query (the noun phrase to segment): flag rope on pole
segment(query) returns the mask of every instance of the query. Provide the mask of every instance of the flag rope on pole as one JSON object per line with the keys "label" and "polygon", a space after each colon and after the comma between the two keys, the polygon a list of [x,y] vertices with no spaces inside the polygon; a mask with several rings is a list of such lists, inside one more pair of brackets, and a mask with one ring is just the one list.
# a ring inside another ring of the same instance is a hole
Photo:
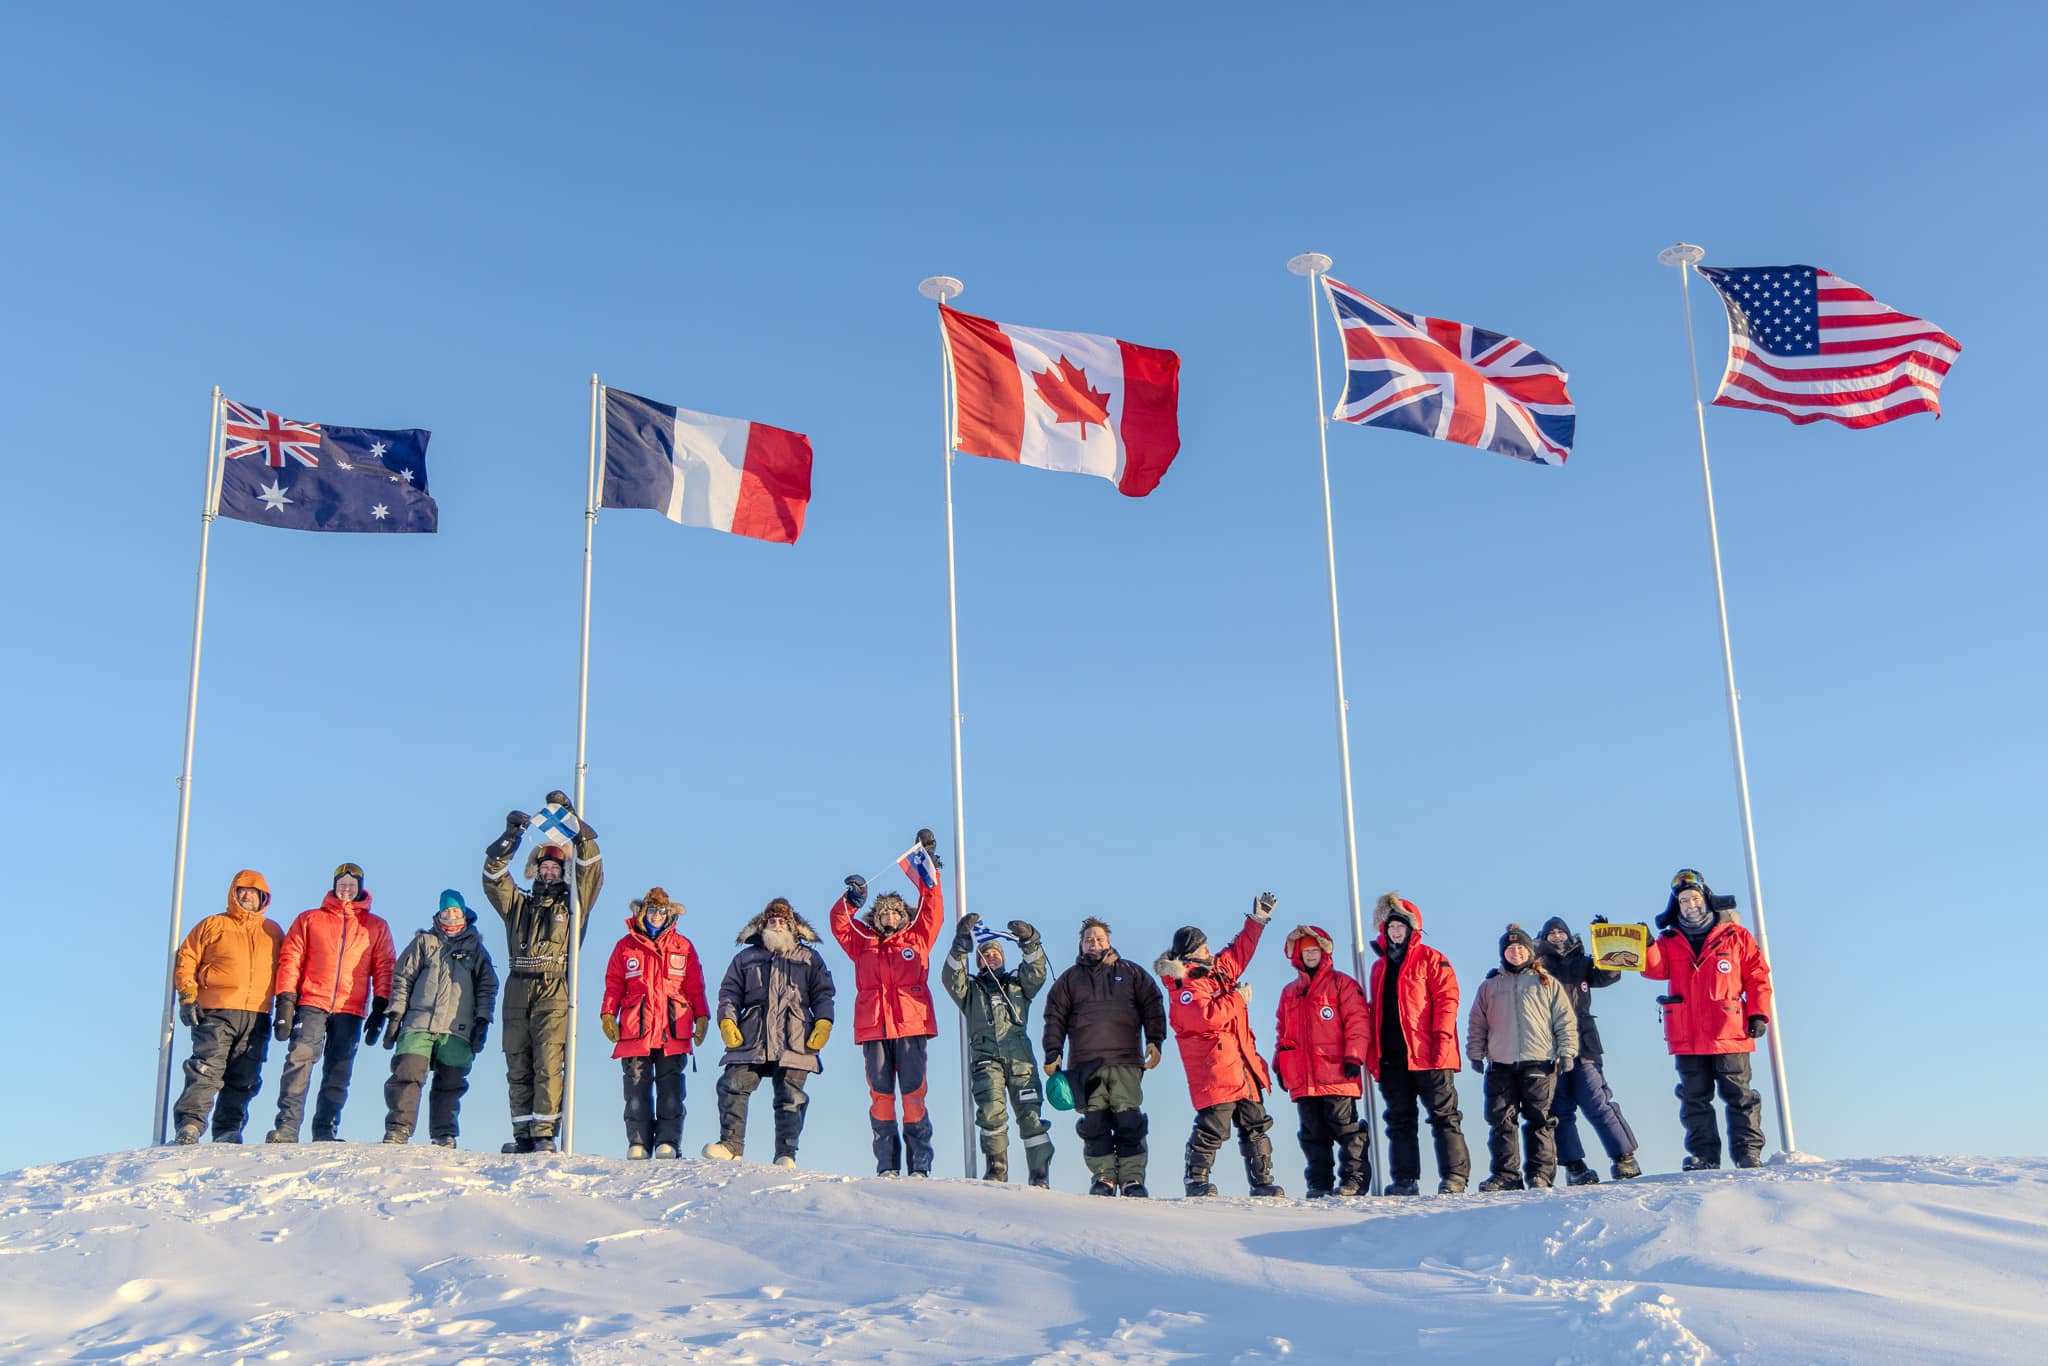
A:
{"label": "flag rope on pole", "polygon": [[162,1009],[154,1120],[154,1144],[166,1142],[176,1020],[174,1012],[176,956],[183,936],[182,918],[189,828],[190,803],[211,525],[216,515],[220,472],[225,463],[220,456],[221,391],[217,385],[211,390],[210,425],[202,508],[202,527],[196,581],[194,621],[188,681],[188,702],[181,773],[178,779],[179,798],[169,930]]}
{"label": "flag rope on pole", "polygon": [[[603,385],[595,372],[591,377],[591,410],[586,507],[586,530],[583,565],[578,707],[573,793],[579,829],[585,810],[587,766],[587,718],[591,592],[592,584],[594,529],[598,510],[598,465],[601,457]],[[572,840],[567,875],[571,918],[568,951],[569,1016],[561,1118],[562,1152],[574,1152],[575,1091],[581,942],[586,911],[580,903],[577,841]]]}
{"label": "flag rope on pole", "polygon": [[[1745,862],[1758,946],[1768,964],[1770,957],[1751,808],[1719,541],[1689,289],[1692,265],[1704,256],[1703,248],[1680,242],[1658,253],[1660,263],[1678,266],[1702,474],[1702,484],[1724,666],[1725,691]],[[1781,1032],[1774,994],[1767,1043],[1778,1115],[1781,1148],[1788,1153],[1797,1151],[1782,1049]]]}

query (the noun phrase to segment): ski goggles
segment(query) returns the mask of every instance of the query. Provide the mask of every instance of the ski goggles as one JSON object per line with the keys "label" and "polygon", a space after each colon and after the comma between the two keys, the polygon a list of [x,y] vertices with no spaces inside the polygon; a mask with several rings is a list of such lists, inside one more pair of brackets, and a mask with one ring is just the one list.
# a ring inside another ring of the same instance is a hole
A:
{"label": "ski goggles", "polygon": [[1704,890],[1704,883],[1701,877],[1696,871],[1689,869],[1684,869],[1674,876],[1671,883],[1672,891],[1680,891],[1688,889],[1695,889]]}
{"label": "ski goggles", "polygon": [[364,874],[360,865],[350,862],[344,862],[336,867],[333,874],[333,879],[337,880],[343,876],[349,876],[355,878],[360,885],[364,878]]}

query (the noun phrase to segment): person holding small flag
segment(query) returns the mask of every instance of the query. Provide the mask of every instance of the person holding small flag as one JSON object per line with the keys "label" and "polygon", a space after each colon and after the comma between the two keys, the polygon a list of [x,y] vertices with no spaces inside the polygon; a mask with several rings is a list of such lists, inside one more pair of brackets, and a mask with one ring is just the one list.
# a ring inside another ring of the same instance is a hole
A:
{"label": "person holding small flag", "polygon": [[503,1005],[504,1045],[507,1062],[507,1087],[514,1137],[502,1150],[508,1153],[554,1152],[564,1090],[569,1017],[568,971],[572,905],[567,878],[573,846],[576,889],[574,937],[580,948],[603,883],[602,855],[593,829],[576,814],[566,793],[550,791],[539,819],[541,840],[527,861],[530,890],[521,890],[510,876],[509,864],[533,818],[517,810],[508,813],[504,832],[486,848],[483,875],[484,891],[505,924],[510,960]]}
{"label": "person holding small flag", "polygon": [[232,879],[225,910],[201,919],[186,936],[177,953],[174,979],[180,1021],[192,1030],[192,1055],[184,1067],[186,1084],[174,1107],[176,1144],[197,1144],[211,1109],[213,1141],[240,1143],[250,1103],[258,1092],[269,1043],[277,959],[284,933],[265,913],[271,894],[262,873],[244,868]]}
{"label": "person holding small flag", "polygon": [[[920,891],[914,917],[900,894],[883,892],[866,918],[854,918],[868,896],[865,879],[856,874],[845,878],[845,891],[832,907],[829,920],[835,939],[854,962],[856,986],[855,1038],[863,1050],[870,1100],[870,1120],[878,1175],[898,1175],[903,1169],[906,1146],[910,1176],[928,1178],[933,1158],[931,1122],[925,1105],[928,1040],[938,1032],[929,986],[929,956],[945,914],[934,832],[920,828],[913,846],[897,862]],[[896,1114],[898,1094],[902,1100],[901,1134]]]}
{"label": "person holding small flag", "polygon": [[418,932],[394,968],[389,1010],[382,1040],[383,1047],[396,1050],[386,1088],[385,1144],[408,1144],[417,1125],[422,1085],[432,1073],[429,1107],[430,1136],[435,1146],[455,1148],[459,1130],[459,1107],[476,1053],[485,1042],[499,992],[499,978],[471,911],[457,890],[442,892],[433,925]]}
{"label": "person holding small flag", "polygon": [[[983,926],[978,915],[962,916],[941,972],[942,985],[964,1014],[971,1053],[970,1083],[986,1181],[1003,1182],[1008,1179],[1008,1108],[1014,1108],[1026,1158],[1030,1186],[1048,1188],[1053,1146],[1041,1109],[1042,1098],[1037,1063],[1026,1022],[1031,1001],[1043,988],[1049,975],[1039,931],[1027,922],[1012,920],[1007,935]],[[1015,972],[1006,970],[1005,942],[1015,942],[1022,957]]]}
{"label": "person holding small flag", "polygon": [[277,1041],[291,1043],[280,1080],[279,1110],[267,1143],[297,1143],[315,1062],[322,1063],[321,1084],[312,1123],[314,1141],[336,1141],[358,1043],[382,1029],[392,986],[395,952],[388,924],[373,912],[360,864],[339,864],[322,904],[297,916],[279,947],[273,1032]]}
{"label": "person holding small flag", "polygon": [[685,908],[658,885],[630,903],[626,934],[614,946],[607,967],[600,1016],[605,1037],[615,1045],[612,1056],[622,1063],[628,1160],[677,1158],[685,1112],[686,1082],[683,1065],[707,1034],[711,1017],[700,960],[692,942],[674,927]]}

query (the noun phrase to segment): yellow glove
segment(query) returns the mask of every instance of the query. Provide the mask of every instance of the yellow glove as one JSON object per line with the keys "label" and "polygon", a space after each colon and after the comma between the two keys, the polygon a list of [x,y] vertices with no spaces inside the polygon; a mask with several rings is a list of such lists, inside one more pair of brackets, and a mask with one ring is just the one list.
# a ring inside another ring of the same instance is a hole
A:
{"label": "yellow glove", "polygon": [[707,1035],[710,1023],[708,1017],[698,1017],[694,1023],[693,1042],[697,1045],[702,1045]]}
{"label": "yellow glove", "polygon": [[742,1033],[736,1021],[731,1019],[721,1019],[719,1023],[720,1037],[728,1049],[739,1049],[743,1041]]}
{"label": "yellow glove", "polygon": [[813,1052],[821,1051],[830,1036],[833,1021],[826,1019],[818,1019],[814,1024],[806,1041],[806,1050]]}
{"label": "yellow glove", "polygon": [[1147,1043],[1144,1062],[1144,1068],[1149,1070],[1157,1067],[1161,1060],[1161,1051],[1158,1045]]}
{"label": "yellow glove", "polygon": [[604,1034],[608,1041],[616,1044],[619,1038],[618,1015],[611,1013],[601,1015],[601,1026]]}
{"label": "yellow glove", "polygon": [[1044,1065],[1045,1074],[1049,1077],[1057,1073],[1060,1069],[1061,1063],[1059,1055],[1052,1055]]}

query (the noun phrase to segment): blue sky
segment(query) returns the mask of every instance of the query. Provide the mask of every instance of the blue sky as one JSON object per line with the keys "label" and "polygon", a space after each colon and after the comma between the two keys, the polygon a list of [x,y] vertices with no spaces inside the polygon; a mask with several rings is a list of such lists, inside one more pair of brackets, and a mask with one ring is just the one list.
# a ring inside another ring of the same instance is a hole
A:
{"label": "blue sky", "polygon": [[[937,329],[918,279],[957,274],[969,312],[1174,348],[1183,355],[1182,456],[1155,496],[969,458],[956,465],[970,895],[984,917],[1034,919],[1063,959],[1083,914],[1108,917],[1126,955],[1148,963],[1182,922],[1224,935],[1260,888],[1280,894],[1282,923],[1346,921],[1306,294],[1286,258],[1321,249],[1340,278],[1391,304],[1519,335],[1571,371],[1578,447],[1562,471],[1384,431],[1330,432],[1363,882],[1409,895],[1471,989],[1508,920],[1649,917],[1684,864],[1746,903],[1677,289],[1654,252],[1682,236],[1718,263],[1823,265],[1963,340],[1945,414],[1858,433],[1721,409],[1708,414],[1772,945],[1802,1147],[1823,1154],[2038,1151],[2043,1106],[2014,1072],[2045,1040],[2024,979],[1986,970],[2017,948],[2040,819],[2043,558],[2031,335],[2012,305],[2039,295],[2035,14],[1949,25],[1912,6],[1862,4],[1685,12],[1296,6],[1282,25],[1227,6],[967,10],[353,7],[347,12],[12,9],[0,25],[7,215],[0,219],[0,439],[15,479],[6,764],[18,843],[7,1079],[25,1104],[0,1129],[0,1169],[136,1144],[148,1134],[209,387],[306,421],[431,429],[437,537],[319,537],[222,522],[213,541],[186,917],[213,911],[237,867],[262,868],[284,916],[317,902],[335,862],[355,859],[402,936],[425,924],[444,885],[478,899],[480,854],[507,810],[571,780],[588,381],[809,432],[817,450],[814,503],[794,551],[611,511],[598,524],[588,802],[611,876],[588,942],[600,962],[633,895],[660,882],[691,908],[681,926],[721,969],[738,925],[775,894],[822,918],[844,873],[899,883],[890,861],[922,823],[951,843]],[[1676,1166],[1679,1130],[1650,987],[1630,980],[1601,1001],[1611,1080],[1656,1169]],[[845,1040],[815,1090],[805,1160],[850,1172],[868,1163],[859,1056]],[[622,1151],[615,1072],[591,1019],[583,1033],[580,1146]],[[1176,1060],[1151,1077],[1156,1185],[1172,1186],[1190,1110]],[[503,1139],[502,1057],[488,1054],[465,1107],[466,1144]],[[959,1166],[951,1019],[933,1081],[943,1172]],[[382,1053],[360,1066],[346,1134],[380,1132]],[[1285,972],[1275,942],[1252,970],[1261,1043]],[[1709,383],[1725,343],[1719,307],[1696,285],[1697,335]],[[710,1069],[691,1074],[690,1146],[711,1137]],[[1061,1122],[1055,1180],[1079,1189],[1078,1143]],[[1290,1107],[1279,1101],[1281,1169],[1298,1186]]]}

